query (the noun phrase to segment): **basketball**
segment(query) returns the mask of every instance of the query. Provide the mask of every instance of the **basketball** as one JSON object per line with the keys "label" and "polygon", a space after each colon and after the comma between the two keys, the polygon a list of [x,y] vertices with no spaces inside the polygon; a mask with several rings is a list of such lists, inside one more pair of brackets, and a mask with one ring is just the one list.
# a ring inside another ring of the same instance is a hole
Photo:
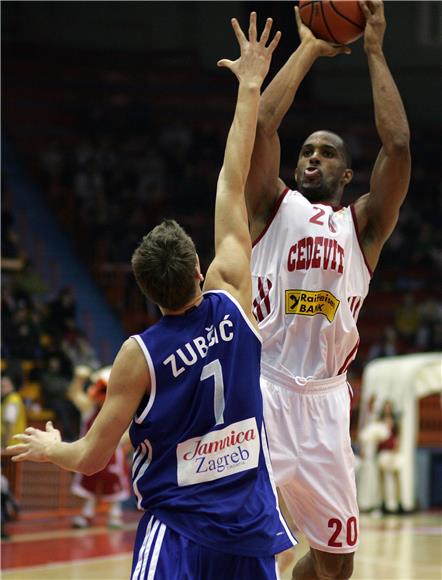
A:
{"label": "basketball", "polygon": [[349,0],[300,0],[299,5],[300,15],[304,24],[308,26],[316,37],[325,40],[334,44],[348,44],[356,40],[363,35],[365,24],[365,17],[357,1]]}

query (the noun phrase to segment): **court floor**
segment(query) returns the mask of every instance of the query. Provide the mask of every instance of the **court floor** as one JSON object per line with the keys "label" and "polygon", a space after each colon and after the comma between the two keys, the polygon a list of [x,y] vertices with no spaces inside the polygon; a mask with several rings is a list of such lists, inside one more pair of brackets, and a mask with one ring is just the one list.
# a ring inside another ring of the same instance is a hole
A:
{"label": "court floor", "polygon": [[[68,518],[52,518],[13,523],[10,527],[11,539],[2,543],[2,579],[11,580],[127,580],[129,576],[132,546],[138,518],[136,513],[126,512],[124,529],[109,531],[105,526],[104,518],[89,530],[72,530]],[[355,562],[355,571],[353,576],[354,580],[429,580],[442,578],[442,512],[417,514],[410,516],[374,518],[366,515],[361,517],[361,544]],[[280,561],[282,580],[290,580],[292,564],[304,554],[307,548],[304,538],[299,535],[300,544],[290,553],[285,553]],[[224,579],[229,580],[253,580],[249,579]]]}

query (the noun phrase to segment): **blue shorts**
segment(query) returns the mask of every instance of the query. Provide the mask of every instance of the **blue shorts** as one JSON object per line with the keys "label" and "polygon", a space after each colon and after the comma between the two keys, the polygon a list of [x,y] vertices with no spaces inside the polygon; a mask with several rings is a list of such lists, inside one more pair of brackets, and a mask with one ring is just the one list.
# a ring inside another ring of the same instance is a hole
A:
{"label": "blue shorts", "polygon": [[134,555],[132,567],[131,580],[265,580],[274,580],[278,578],[275,556],[260,558],[228,554],[199,545],[172,530],[154,516],[146,512],[139,524],[135,540]]}

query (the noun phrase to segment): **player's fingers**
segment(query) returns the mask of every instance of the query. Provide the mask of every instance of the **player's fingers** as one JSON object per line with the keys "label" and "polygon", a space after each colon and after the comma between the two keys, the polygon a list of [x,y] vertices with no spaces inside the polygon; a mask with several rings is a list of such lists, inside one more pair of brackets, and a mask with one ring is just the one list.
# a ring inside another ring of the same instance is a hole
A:
{"label": "player's fingers", "polygon": [[267,43],[272,25],[273,21],[272,18],[267,18],[266,23],[259,42],[264,45]]}
{"label": "player's fingers", "polygon": [[302,24],[302,22],[298,6],[296,6],[294,7],[296,22],[298,30],[301,28]]}
{"label": "player's fingers", "polygon": [[282,35],[281,31],[277,31],[268,48],[272,54],[274,50],[275,50],[278,45]]}
{"label": "player's fingers", "polygon": [[24,433],[28,434],[32,434],[35,433],[36,429],[33,427],[28,427],[26,428]]}
{"label": "player's fingers", "polygon": [[250,16],[249,27],[249,41],[251,42],[256,41],[257,36],[256,21],[256,12],[251,12]]}
{"label": "player's fingers", "polygon": [[384,15],[384,4],[383,0],[379,0],[377,1],[379,13],[382,15]]}
{"label": "player's fingers", "polygon": [[367,6],[367,5],[365,0],[359,0],[359,5],[366,19],[371,15],[371,13]]}
{"label": "player's fingers", "polygon": [[381,0],[367,0],[367,3],[371,11],[374,12],[380,9],[382,4]]}
{"label": "player's fingers", "polygon": [[360,0],[359,4],[366,18],[369,18],[372,14],[374,10],[373,11],[372,3],[367,0]]}
{"label": "player's fingers", "polygon": [[27,451],[28,449],[28,445],[26,444],[18,444],[14,445],[11,445],[6,448],[6,452],[8,455],[11,454],[15,455],[20,454]]}
{"label": "player's fingers", "polygon": [[28,456],[28,453],[24,452],[17,455],[12,456],[11,459],[12,462],[21,462],[26,460]]}
{"label": "player's fingers", "polygon": [[53,425],[52,421],[47,421],[45,427],[47,432],[51,432],[56,430],[55,429]]}
{"label": "player's fingers", "polygon": [[231,23],[237,39],[241,47],[246,41],[246,38],[236,18],[232,18]]}
{"label": "player's fingers", "polygon": [[9,456],[14,454],[15,453],[16,453],[18,445],[8,445],[3,451],[2,449],[2,453],[4,452],[6,456]]}
{"label": "player's fingers", "polygon": [[334,46],[336,52],[334,53],[337,54],[351,54],[352,51],[351,50],[348,46],[344,45]]}
{"label": "player's fingers", "polygon": [[217,66],[220,67],[231,68],[233,61],[226,59],[222,59],[217,62]]}
{"label": "player's fingers", "polygon": [[15,434],[13,437],[14,440],[21,441],[27,441],[30,439],[30,435],[26,433],[21,433],[19,434]]}

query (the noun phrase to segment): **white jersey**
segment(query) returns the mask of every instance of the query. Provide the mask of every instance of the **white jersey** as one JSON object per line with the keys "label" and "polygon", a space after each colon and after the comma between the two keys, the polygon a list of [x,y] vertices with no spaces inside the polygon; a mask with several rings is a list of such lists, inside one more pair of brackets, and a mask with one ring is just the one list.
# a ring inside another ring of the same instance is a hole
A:
{"label": "white jersey", "polygon": [[285,190],[278,201],[273,216],[260,236],[254,243],[252,253],[252,267],[254,310],[263,338],[262,364],[264,375],[266,365],[291,377],[322,379],[345,373],[349,365],[356,355],[359,343],[359,335],[356,324],[363,301],[367,294],[371,275],[360,245],[353,208],[335,208],[325,203],[312,203],[297,191]]}

